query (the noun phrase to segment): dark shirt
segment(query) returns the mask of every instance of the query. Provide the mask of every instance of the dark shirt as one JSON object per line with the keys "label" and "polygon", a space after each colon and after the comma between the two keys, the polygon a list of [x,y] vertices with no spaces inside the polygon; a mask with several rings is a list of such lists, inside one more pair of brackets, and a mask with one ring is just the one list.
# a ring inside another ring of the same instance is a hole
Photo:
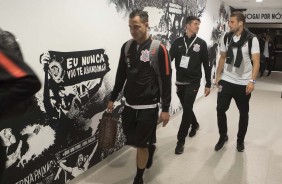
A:
{"label": "dark shirt", "polygon": [[[202,73],[201,66],[203,65],[205,73],[206,82],[205,86],[210,88],[211,86],[211,68],[209,64],[209,62],[207,46],[206,42],[202,39],[198,37],[196,39],[193,43],[195,36],[190,38],[186,36],[182,37],[180,37],[175,40],[172,45],[170,51],[171,60],[172,62],[175,58],[176,78],[177,82],[188,83],[200,83],[200,81],[202,77]],[[190,57],[189,64],[187,68],[180,67],[180,64],[182,56],[186,56]],[[186,47],[184,42],[184,38],[188,49],[189,48],[188,53],[186,53]],[[192,44],[190,48],[189,47],[192,42]]]}
{"label": "dark shirt", "polygon": [[36,92],[40,89],[41,85],[39,80],[33,71],[26,64],[19,56],[8,50],[0,45],[0,120],[4,119],[18,116],[22,114],[28,110],[33,102],[32,97]]}
{"label": "dark shirt", "polygon": [[[149,54],[150,46],[152,42],[151,38],[149,38],[142,45],[137,45],[137,41],[133,41],[129,49],[127,56],[125,57],[125,42],[122,47],[116,77],[114,88],[111,94],[111,101],[115,101],[124,86],[124,97],[126,98],[126,102],[130,105],[148,105],[155,104],[160,102],[160,92],[159,88],[157,75],[149,61]],[[168,112],[171,100],[171,70],[170,61],[168,53],[166,49],[162,44],[159,48],[158,59],[160,72],[161,76],[162,84],[162,112]]]}

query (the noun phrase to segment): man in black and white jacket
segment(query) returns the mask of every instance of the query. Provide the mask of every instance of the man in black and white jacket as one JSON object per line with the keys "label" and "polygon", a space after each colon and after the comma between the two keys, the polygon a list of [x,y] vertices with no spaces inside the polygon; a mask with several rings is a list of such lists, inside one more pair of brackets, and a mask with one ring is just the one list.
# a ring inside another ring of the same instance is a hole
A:
{"label": "man in black and white jacket", "polygon": [[193,137],[196,133],[199,128],[199,124],[193,111],[193,106],[199,89],[202,76],[202,66],[204,67],[206,83],[205,86],[205,96],[208,96],[210,92],[211,82],[211,68],[209,64],[207,45],[205,41],[197,36],[198,30],[199,30],[200,20],[198,17],[192,16],[186,17],[186,32],[184,36],[176,39],[173,43],[170,50],[171,61],[175,60],[176,76],[176,80],[177,94],[183,108],[183,113],[180,127],[177,136],[178,141],[175,150],[175,154],[182,154],[184,150],[185,139],[187,136],[190,125],[192,127],[188,137]]}
{"label": "man in black and white jacket", "polygon": [[116,77],[114,88],[111,94],[111,97],[107,107],[108,111],[112,112],[113,108],[113,104],[124,87],[125,106],[122,115],[122,120],[123,130],[126,137],[126,144],[137,148],[137,172],[134,180],[134,184],[143,184],[143,174],[146,168],[151,168],[153,156],[155,150],[156,134],[156,129],[159,109],[157,104],[162,100],[160,118],[163,122],[163,127],[169,122],[169,110],[171,98],[171,71],[169,55],[165,47],[161,43],[158,50],[158,64],[162,86],[161,90],[158,83],[158,77],[150,61],[150,48],[152,41],[148,33],[149,24],[147,12],[140,10],[133,10],[129,16],[129,27],[133,40],[128,50],[127,55],[125,55],[126,42],[122,47]]}

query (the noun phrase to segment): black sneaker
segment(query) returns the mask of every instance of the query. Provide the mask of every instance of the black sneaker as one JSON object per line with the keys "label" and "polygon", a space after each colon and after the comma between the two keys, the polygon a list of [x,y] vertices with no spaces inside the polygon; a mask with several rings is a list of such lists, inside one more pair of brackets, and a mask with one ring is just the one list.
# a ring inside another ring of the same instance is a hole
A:
{"label": "black sneaker", "polygon": [[196,133],[199,129],[199,125],[197,122],[197,124],[193,126],[193,124],[191,130],[189,133],[189,137],[192,137],[196,135]]}
{"label": "black sneaker", "polygon": [[215,151],[219,151],[219,150],[223,149],[223,147],[226,141],[228,141],[228,136],[227,135],[224,137],[220,137],[219,140],[215,146]]}
{"label": "black sneaker", "polygon": [[182,154],[184,151],[184,142],[179,142],[178,140],[175,150],[175,154]]}
{"label": "black sneaker", "polygon": [[236,147],[238,152],[244,152],[245,147],[244,144],[245,143],[237,143],[237,147]]}
{"label": "black sneaker", "polygon": [[148,169],[152,166],[153,162],[153,158],[155,150],[156,150],[156,146],[153,144],[152,144],[148,146],[148,150],[149,154],[148,160],[146,166],[147,170]]}
{"label": "black sneaker", "polygon": [[143,179],[138,177],[135,177],[134,180],[133,184],[143,184]]}

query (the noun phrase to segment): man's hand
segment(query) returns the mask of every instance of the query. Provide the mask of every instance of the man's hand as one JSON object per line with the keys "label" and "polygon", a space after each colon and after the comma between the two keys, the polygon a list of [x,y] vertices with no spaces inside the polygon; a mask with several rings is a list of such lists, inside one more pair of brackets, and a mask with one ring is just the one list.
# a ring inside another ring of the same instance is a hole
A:
{"label": "man's hand", "polygon": [[254,89],[254,84],[251,82],[250,81],[246,87],[246,95],[249,95]]}
{"label": "man's hand", "polygon": [[112,113],[114,106],[113,104],[115,103],[113,101],[109,101],[107,107],[107,112],[108,112]]}
{"label": "man's hand", "polygon": [[218,87],[220,85],[218,84],[221,79],[221,77],[220,76],[216,76],[215,83],[215,85]]}
{"label": "man's hand", "polygon": [[48,63],[51,59],[50,54],[48,53],[43,53],[40,57],[40,63],[44,64]]}
{"label": "man's hand", "polygon": [[60,164],[65,164],[66,162],[66,160],[63,160],[59,161],[59,163],[60,167],[62,165]]}
{"label": "man's hand", "polygon": [[205,97],[209,95],[210,93],[210,88],[207,88],[206,86],[204,93],[205,93]]}
{"label": "man's hand", "polygon": [[168,112],[161,112],[160,116],[160,120],[158,121],[163,122],[163,126],[164,128],[167,124],[169,120],[170,116]]}

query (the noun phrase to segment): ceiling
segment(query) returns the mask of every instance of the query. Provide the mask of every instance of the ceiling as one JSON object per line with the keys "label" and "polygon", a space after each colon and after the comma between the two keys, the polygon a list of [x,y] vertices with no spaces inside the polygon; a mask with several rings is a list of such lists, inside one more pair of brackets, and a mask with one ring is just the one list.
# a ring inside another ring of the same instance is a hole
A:
{"label": "ceiling", "polygon": [[236,9],[267,9],[265,8],[273,9],[277,9],[282,8],[282,1],[280,0],[263,0],[263,2],[257,3],[256,0],[221,0],[224,2],[228,5],[231,6]]}

